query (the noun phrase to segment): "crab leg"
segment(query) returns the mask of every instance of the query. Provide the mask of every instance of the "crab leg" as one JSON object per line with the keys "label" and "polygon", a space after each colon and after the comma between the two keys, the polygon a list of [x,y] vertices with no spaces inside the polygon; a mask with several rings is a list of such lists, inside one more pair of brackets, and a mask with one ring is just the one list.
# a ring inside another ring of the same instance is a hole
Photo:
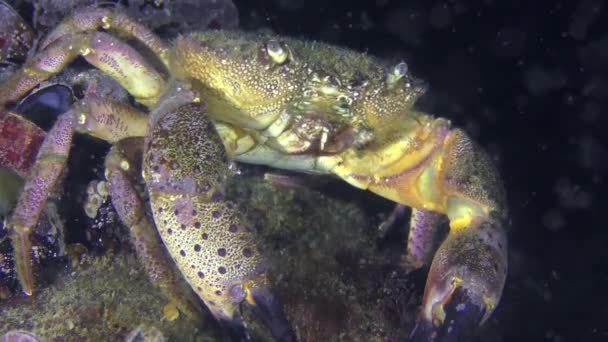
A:
{"label": "crab leg", "polygon": [[[413,270],[429,264],[438,246],[438,229],[445,216],[440,213],[427,210],[412,208],[410,216],[406,255],[402,257],[402,266],[409,270]],[[397,204],[389,216],[378,228],[385,235],[387,231],[397,220],[405,215],[405,205]]]}
{"label": "crab leg", "polygon": [[30,235],[37,222],[49,194],[54,187],[65,166],[76,124],[75,110],[71,110],[59,116],[53,127],[48,133],[39,151],[35,162],[30,171],[21,194],[18,200],[17,205],[8,223],[7,228],[10,235],[14,250],[16,271],[23,290],[27,295],[31,295],[33,290],[33,275],[31,265],[31,244]]}
{"label": "crab leg", "polygon": [[163,90],[165,83],[162,76],[146,61],[142,55],[133,48],[121,41],[105,33],[99,32],[92,33],[81,33],[64,35],[53,42],[27,62],[22,68],[18,70],[2,83],[0,90],[0,106],[19,99],[36,86],[62,70],[78,56],[82,56],[90,63],[112,77],[132,95],[139,102],[145,105],[154,104]]}
{"label": "crab leg", "polygon": [[414,269],[419,268],[430,263],[438,245],[437,231],[442,220],[444,220],[444,215],[431,211],[413,208],[412,211],[409,226],[407,249],[407,253],[404,259],[405,266]]}
{"label": "crab leg", "polygon": [[[38,152],[36,159],[27,176],[25,184],[14,211],[7,226],[9,230],[15,253],[15,264],[19,280],[23,290],[26,294],[31,295],[33,290],[33,279],[30,256],[31,245],[30,236],[42,210],[50,192],[54,188],[57,181],[66,164],[73,135],[76,130],[87,132],[92,135],[111,141],[130,136],[144,136],[146,115],[123,105],[115,104],[92,95],[59,117],[55,124],[47,134]],[[113,112],[107,111],[112,108]]]}
{"label": "crab leg", "polygon": [[250,304],[267,326],[275,338],[281,341],[294,341],[295,337],[278,301],[271,293],[267,272],[267,263],[256,245],[255,234],[245,221],[238,208],[224,197],[223,184],[230,172],[227,152],[213,124],[205,113],[202,104],[196,103],[196,96],[182,85],[174,84],[169,92],[159,101],[160,105],[152,111],[144,151],[143,174],[146,181],[155,223],[165,245],[188,282],[218,320],[229,322],[240,322],[237,310],[242,302]]}
{"label": "crab leg", "polygon": [[171,320],[175,317],[175,307],[193,319],[201,318],[202,313],[198,302],[189,288],[179,287],[182,283],[174,271],[165,249],[160,241],[153,222],[151,222],[145,211],[145,206],[137,191],[132,184],[141,174],[141,158],[143,147],[143,138],[127,138],[114,145],[106,158],[106,176],[113,205],[122,221],[130,230],[130,236],[138,257],[142,262],[149,277],[163,292],[170,302],[166,305],[164,310],[166,319]]}
{"label": "crab leg", "polygon": [[101,29],[109,30],[127,39],[137,39],[160,59],[165,66],[168,66],[168,53],[169,49],[165,42],[153,33],[150,29],[121,12],[105,8],[99,8],[93,7],[78,10],[69,17],[61,22],[52,32],[47,35],[40,45],[40,49],[44,49],[54,42],[72,34],[95,31]]}

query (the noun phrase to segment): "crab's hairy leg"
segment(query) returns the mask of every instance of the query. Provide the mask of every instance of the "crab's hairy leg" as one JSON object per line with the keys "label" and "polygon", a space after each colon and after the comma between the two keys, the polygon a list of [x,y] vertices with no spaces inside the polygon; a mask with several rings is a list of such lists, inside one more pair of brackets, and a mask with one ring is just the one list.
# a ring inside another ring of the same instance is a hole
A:
{"label": "crab's hairy leg", "polygon": [[33,229],[36,224],[50,192],[54,189],[58,179],[66,164],[73,135],[77,131],[84,132],[111,141],[131,136],[144,136],[146,123],[145,115],[127,107],[91,95],[60,116],[47,134],[37,154],[34,164],[28,172],[23,190],[18,200],[17,205],[8,223],[8,227],[11,237],[15,253],[15,262],[18,278],[23,290],[26,294],[31,295],[33,290],[33,277],[30,256],[31,245],[30,236]]}
{"label": "crab's hairy leg", "polygon": [[78,132],[85,133],[109,142],[114,143],[129,137],[145,137],[148,116],[142,112],[126,103],[116,101],[90,93],[77,104],[77,109],[79,110],[78,121]]}
{"label": "crab's hairy leg", "polygon": [[131,240],[136,252],[152,282],[159,287],[169,302],[165,307],[165,319],[175,319],[172,308],[176,307],[191,318],[197,320],[203,316],[198,303],[190,289],[181,286],[180,277],[176,275],[170,259],[160,241],[154,225],[146,213],[145,205],[138,192],[133,185],[141,175],[141,156],[143,149],[143,138],[127,138],[114,145],[107,156],[105,163],[106,170],[105,174],[113,205],[122,221],[129,228]]}
{"label": "crab's hairy leg", "polygon": [[139,102],[145,105],[152,105],[156,102],[165,85],[163,77],[141,54],[124,42],[102,32],[80,33],[63,36],[38,53],[0,85],[0,105],[18,100],[34,87],[62,70],[78,56],[83,56],[87,61],[113,78],[131,94]]}
{"label": "crab's hairy leg", "polygon": [[77,46],[81,44],[82,39],[65,39],[38,53],[30,59],[18,70],[13,73],[5,80],[1,83],[0,90],[0,105],[4,106],[6,103],[15,101],[21,98],[29,91],[39,84],[60,71],[80,53],[79,49],[74,49],[74,42]]}
{"label": "crab's hairy leg", "polygon": [[31,295],[33,291],[33,274],[31,264],[31,244],[30,235],[38,220],[49,194],[52,190],[65,166],[76,124],[75,111],[71,110],[60,116],[47,135],[39,150],[36,160],[29,173],[13,214],[9,219],[7,227],[11,238],[15,257],[15,265],[19,281],[23,290],[27,295]]}
{"label": "crab's hairy leg", "polygon": [[[421,209],[412,208],[410,217],[407,243],[406,254],[402,256],[401,265],[408,270],[414,270],[430,264],[434,254],[439,244],[438,230],[445,219],[445,215],[437,212]],[[380,224],[379,229],[384,238],[391,226],[395,225],[395,222],[406,214],[406,206],[397,203],[387,219]]]}
{"label": "crab's hairy leg", "polygon": [[126,39],[136,39],[143,43],[167,68],[168,66],[168,56],[169,46],[148,28],[127,15],[118,10],[107,8],[91,7],[81,9],[76,11],[69,17],[65,19],[52,31],[44,38],[40,44],[40,49],[44,49],[57,40],[67,35],[95,31],[101,29],[109,30]]}
{"label": "crab's hairy leg", "polygon": [[34,163],[37,154],[45,136],[45,132],[40,128],[30,121],[21,116],[11,112],[0,112],[0,168],[8,169],[16,173],[21,177],[25,177]]}
{"label": "crab's hairy leg", "polygon": [[240,320],[237,309],[243,301],[260,310],[259,314],[277,339],[287,341],[296,339],[278,301],[271,293],[267,276],[267,263],[257,246],[253,230],[247,225],[237,206],[223,196],[223,186],[226,176],[230,174],[228,156],[221,139],[201,104],[195,102],[195,94],[175,83],[152,112],[144,152],[143,176],[146,181],[155,222],[162,239],[185,278],[217,319],[232,322]]}
{"label": "crab's hairy leg", "polygon": [[438,245],[438,229],[445,215],[436,212],[413,208],[410,219],[407,246],[407,253],[404,259],[404,264],[407,268],[416,269],[429,264]]}

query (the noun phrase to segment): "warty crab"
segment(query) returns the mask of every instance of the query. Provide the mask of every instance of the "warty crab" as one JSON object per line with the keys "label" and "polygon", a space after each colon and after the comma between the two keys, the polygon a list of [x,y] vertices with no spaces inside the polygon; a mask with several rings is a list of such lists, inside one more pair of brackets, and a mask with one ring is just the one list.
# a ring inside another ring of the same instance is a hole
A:
{"label": "warty crab", "polygon": [[[272,292],[263,253],[256,245],[254,234],[235,205],[224,197],[223,184],[230,172],[231,160],[311,173],[336,176],[353,185],[413,208],[405,258],[408,268],[431,264],[414,338],[421,340],[448,337],[461,326],[473,327],[486,321],[500,300],[507,270],[506,211],[502,184],[488,156],[460,129],[451,127],[449,121],[414,110],[414,104],[425,88],[410,75],[404,62],[391,67],[368,55],[320,43],[275,36],[221,31],[195,32],[178,37],[170,46],[133,19],[113,9],[92,7],[74,12],[40,42],[37,53],[0,85],[0,104],[5,108],[80,56],[124,86],[138,106],[89,95],[60,117],[44,139],[8,225],[14,249],[19,280],[25,294],[32,294],[33,279],[29,256],[30,234],[48,195],[66,164],[73,135],[77,132],[94,136],[115,144],[106,160],[106,177],[112,201],[123,222],[130,228],[151,274],[165,268],[153,257],[160,253],[148,247],[155,236],[140,233],[155,227],[180,272],[218,320],[239,321],[237,307],[242,301],[255,307],[277,340],[297,339]],[[153,216],[147,217],[142,199],[131,183],[137,177],[140,163]],[[449,218],[449,232],[436,251],[431,241],[443,216]],[[118,37],[137,41],[141,48],[137,50]],[[16,115],[3,109],[2,118]],[[138,109],[147,106],[149,114]]]}

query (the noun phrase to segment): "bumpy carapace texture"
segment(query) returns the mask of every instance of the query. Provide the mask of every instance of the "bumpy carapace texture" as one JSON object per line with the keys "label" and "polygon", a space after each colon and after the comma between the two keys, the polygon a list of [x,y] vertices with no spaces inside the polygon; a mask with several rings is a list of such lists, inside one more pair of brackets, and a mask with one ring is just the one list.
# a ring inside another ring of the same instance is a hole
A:
{"label": "bumpy carapace texture", "polygon": [[253,281],[264,269],[251,229],[245,225],[240,214],[233,203],[225,200],[222,189],[225,177],[232,172],[229,168],[228,157],[211,121],[204,115],[201,104],[190,104],[166,114],[156,122],[146,147],[144,163],[144,176],[148,186],[154,218],[162,239],[182,273],[195,291],[205,302],[216,317],[230,319],[239,303],[245,299],[246,291],[244,281]]}

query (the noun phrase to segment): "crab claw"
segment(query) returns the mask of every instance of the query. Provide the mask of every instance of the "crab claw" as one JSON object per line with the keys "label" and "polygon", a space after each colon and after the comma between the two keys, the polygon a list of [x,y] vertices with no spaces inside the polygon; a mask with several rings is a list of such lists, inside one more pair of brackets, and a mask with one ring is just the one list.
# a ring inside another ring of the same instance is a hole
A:
{"label": "crab claw", "polygon": [[220,317],[220,321],[231,333],[231,337],[236,340],[242,340],[246,339],[245,327],[241,319],[240,315],[236,313],[236,305],[243,303],[250,309],[255,317],[265,326],[276,341],[281,342],[294,342],[298,340],[283,310],[280,300],[273,294],[270,282],[264,272],[253,279],[246,281],[243,285],[239,284],[231,287],[228,295],[231,299],[231,305],[218,306],[210,308],[216,317]]}
{"label": "crab claw", "polygon": [[272,293],[269,282],[265,278],[260,281],[252,282],[250,286],[247,290],[246,303],[249,304],[254,313],[258,317],[271,333],[276,340],[283,342],[297,341],[296,337],[290,325],[282,308],[282,305],[276,296]]}
{"label": "crab claw", "polygon": [[485,314],[485,309],[474,304],[472,299],[467,290],[458,286],[453,292],[447,302],[443,304],[443,309],[445,313],[445,324],[437,326],[426,320],[422,319],[418,320],[415,327],[410,336],[411,341],[417,342],[428,341],[466,341],[472,339],[475,331]]}
{"label": "crab claw", "polygon": [[226,325],[242,326],[238,309],[242,302],[250,304],[277,341],[295,341],[295,337],[277,299],[271,294],[270,283],[267,277],[268,263],[258,246],[255,230],[250,227],[240,209],[224,196],[223,187],[230,170],[229,157],[213,124],[207,116],[203,107],[186,85],[175,83],[159,102],[151,114],[149,131],[144,148],[143,173],[148,189],[153,216],[161,238],[182,274],[198,296],[203,300],[215,318]]}
{"label": "crab claw", "polygon": [[421,311],[415,328],[410,337],[414,341],[460,341],[470,339],[478,326],[488,318],[500,300],[506,275],[506,238],[505,233],[498,221],[491,219],[483,223],[452,230],[435,255],[428,277]]}

